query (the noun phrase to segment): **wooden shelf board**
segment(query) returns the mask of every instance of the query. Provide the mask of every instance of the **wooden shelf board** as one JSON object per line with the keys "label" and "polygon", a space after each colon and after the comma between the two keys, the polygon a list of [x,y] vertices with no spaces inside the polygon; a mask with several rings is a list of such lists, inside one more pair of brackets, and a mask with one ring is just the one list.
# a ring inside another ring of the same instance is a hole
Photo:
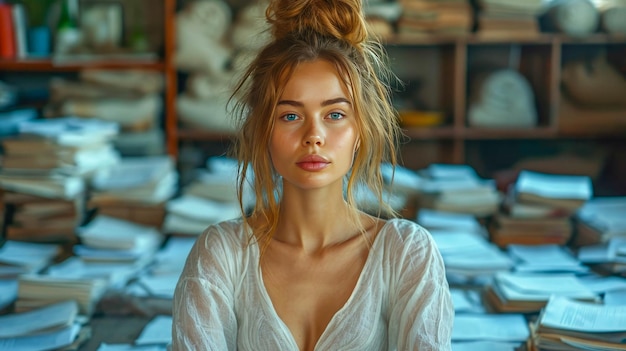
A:
{"label": "wooden shelf board", "polygon": [[565,44],[591,44],[626,43],[626,36],[622,35],[612,35],[604,33],[597,33],[584,37],[573,37],[558,33],[540,33],[536,35],[493,34],[469,33],[466,35],[455,36],[429,35],[418,35],[400,34],[392,36],[384,40],[385,45],[406,46],[420,46],[465,43],[469,45],[494,44],[513,44],[517,43],[530,45],[560,43]]}
{"label": "wooden shelf board", "polygon": [[0,60],[0,71],[22,71],[43,72],[66,71],[70,72],[88,68],[117,69],[138,69],[163,70],[165,66],[163,62],[159,61],[117,60],[100,60],[86,61],[78,63],[56,64],[50,59],[19,59],[15,60]]}
{"label": "wooden shelf board", "polygon": [[460,137],[466,139],[471,139],[482,140],[489,139],[493,140],[504,139],[549,139],[558,138],[559,135],[556,129],[548,127],[541,127],[520,129],[508,128],[486,128],[468,127],[463,129]]}
{"label": "wooden shelf board", "polygon": [[222,133],[199,129],[179,128],[177,131],[178,139],[182,141],[223,141],[228,140],[233,138],[233,135],[228,133]]}
{"label": "wooden shelf board", "polygon": [[404,134],[409,138],[418,140],[421,139],[454,139],[456,134],[454,128],[450,126],[445,126],[441,127],[426,127],[422,128],[416,127],[412,127],[404,128]]}

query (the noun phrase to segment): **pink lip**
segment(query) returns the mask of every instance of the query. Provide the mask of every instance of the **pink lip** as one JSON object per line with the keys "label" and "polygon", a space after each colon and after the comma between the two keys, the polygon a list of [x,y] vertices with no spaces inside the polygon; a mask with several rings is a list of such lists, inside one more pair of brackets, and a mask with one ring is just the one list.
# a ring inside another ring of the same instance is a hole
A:
{"label": "pink lip", "polygon": [[295,163],[301,168],[308,171],[317,171],[323,169],[329,165],[330,163],[328,160],[318,155],[307,155]]}

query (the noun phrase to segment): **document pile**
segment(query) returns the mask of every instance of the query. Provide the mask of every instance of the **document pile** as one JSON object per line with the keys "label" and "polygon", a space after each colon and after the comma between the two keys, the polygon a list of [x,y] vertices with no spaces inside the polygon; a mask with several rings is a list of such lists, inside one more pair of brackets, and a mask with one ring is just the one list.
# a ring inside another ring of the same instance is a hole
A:
{"label": "document pile", "polygon": [[419,208],[427,208],[442,211],[472,214],[481,217],[487,216],[497,212],[501,201],[502,195],[497,191],[494,180],[480,179],[473,168],[467,165],[437,164],[433,164],[420,172],[424,177],[418,202]]}
{"label": "document pile", "polygon": [[71,244],[77,241],[75,231],[85,217],[85,211],[84,200],[82,196],[72,199],[63,199],[43,197],[21,193],[5,191],[2,195],[5,211],[4,238],[11,240],[17,240],[25,242],[37,242],[48,243]]}
{"label": "document pile", "polygon": [[563,296],[553,296],[549,300],[536,322],[531,325],[533,345],[540,350],[559,350],[563,351],[588,350],[626,350],[626,305],[618,306],[577,301]]}
{"label": "document pile", "polygon": [[89,327],[84,326],[78,313],[78,307],[75,301],[67,300],[41,307],[27,312],[15,313],[0,316],[0,351],[19,350],[54,350],[68,347],[78,348],[90,335]]}
{"label": "document pile", "polygon": [[584,263],[592,266],[596,269],[611,274],[617,274],[626,275],[626,236],[624,237],[613,237],[605,243],[581,247],[578,251],[578,258]]}
{"label": "document pile", "polygon": [[57,175],[80,176],[88,175],[100,168],[115,164],[119,159],[119,154],[115,149],[112,143],[112,138],[118,134],[119,128],[116,123],[90,119],[82,119],[75,117],[62,117],[64,118],[42,119],[26,121],[20,124],[18,136],[1,140],[4,153],[2,161],[2,174],[29,174],[35,176]]}
{"label": "document pile", "polygon": [[97,213],[144,225],[161,228],[165,215],[165,203],[175,195],[178,189],[178,173],[172,158],[166,155],[151,156],[124,157],[118,164],[100,169],[93,177],[90,182],[91,188],[88,204],[89,209],[96,209]]}
{"label": "document pile", "polygon": [[594,197],[584,204],[575,215],[577,234],[573,243],[574,247],[580,247],[590,245],[605,243],[615,237],[626,237],[626,206],[626,197]]}
{"label": "document pile", "polygon": [[86,261],[116,263],[124,262],[129,263],[138,263],[150,261],[162,242],[164,237],[156,228],[142,225],[127,221],[103,215],[96,215],[90,222],[78,229],[78,233],[82,244],[74,245],[73,249],[75,255]]}
{"label": "document pile", "polygon": [[[206,163],[206,168],[197,169],[193,180],[187,185],[183,187],[181,196],[169,201],[166,206],[166,214],[163,226],[163,231],[168,234],[187,235],[197,236],[205,230],[207,226],[222,221],[242,216],[237,197],[237,160],[225,157],[209,157]],[[243,195],[244,208],[251,205],[255,201],[249,187],[245,187]],[[253,177],[250,170],[247,176],[249,183]]]}
{"label": "document pile", "polygon": [[539,312],[553,295],[568,297],[584,301],[596,302],[601,301],[601,297],[582,283],[576,275],[569,273],[533,273],[499,272],[495,277],[493,283],[486,287],[485,301],[491,308],[498,312],[508,312],[531,313]]}
{"label": "document pile", "polygon": [[457,314],[455,317],[452,335],[452,350],[458,351],[463,350],[515,351],[528,341],[530,334],[527,321],[523,315],[519,314]]}
{"label": "document pile", "polygon": [[551,244],[563,245],[571,239],[573,232],[573,226],[571,220],[572,215],[591,198],[593,190],[590,178],[585,176],[544,174],[525,170],[520,172],[514,184],[508,190],[502,205],[502,210],[489,225],[490,240],[502,247],[512,244],[532,245]]}

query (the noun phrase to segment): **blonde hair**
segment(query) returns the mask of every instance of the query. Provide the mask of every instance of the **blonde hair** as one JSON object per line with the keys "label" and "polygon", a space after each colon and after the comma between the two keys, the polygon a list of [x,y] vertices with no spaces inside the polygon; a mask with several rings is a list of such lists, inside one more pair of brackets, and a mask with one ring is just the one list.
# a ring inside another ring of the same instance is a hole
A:
{"label": "blonde hair", "polygon": [[401,134],[397,121],[397,115],[391,104],[389,82],[395,77],[388,67],[385,53],[381,45],[369,36],[361,5],[361,0],[272,0],[267,8],[266,17],[271,26],[272,41],[260,51],[241,79],[233,95],[236,104],[240,125],[239,132],[231,150],[239,161],[238,186],[239,200],[245,223],[249,225],[243,202],[243,193],[250,168],[254,175],[253,185],[255,202],[250,215],[261,219],[254,228],[256,238],[271,239],[278,222],[279,207],[278,192],[281,177],[274,172],[268,149],[273,126],[275,108],[290,74],[299,63],[322,59],[334,64],[351,94],[358,127],[360,146],[356,152],[352,169],[349,175],[345,195],[346,201],[354,211],[351,219],[363,229],[358,219],[359,210],[353,193],[359,184],[365,185],[377,195],[379,204],[379,216],[392,217],[396,215],[383,199],[384,181],[379,167],[384,161],[396,165],[396,147]]}

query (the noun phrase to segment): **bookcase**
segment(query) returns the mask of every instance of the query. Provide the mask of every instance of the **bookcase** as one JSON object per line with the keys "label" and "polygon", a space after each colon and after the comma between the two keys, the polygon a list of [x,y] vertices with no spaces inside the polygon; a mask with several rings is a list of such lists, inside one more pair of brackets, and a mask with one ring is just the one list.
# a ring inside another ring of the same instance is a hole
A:
{"label": "bookcase", "polygon": [[[405,166],[414,169],[420,169],[432,162],[468,163],[484,176],[492,176],[494,172],[510,167],[527,156],[538,157],[547,154],[552,150],[575,147],[580,152],[591,153],[595,147],[605,148],[610,168],[623,173],[624,166],[619,157],[625,149],[626,135],[626,116],[622,112],[621,119],[603,117],[603,109],[576,112],[566,105],[562,92],[561,74],[563,65],[571,60],[593,55],[602,51],[618,59],[623,75],[626,55],[626,37],[617,37],[599,33],[585,38],[574,38],[558,34],[544,33],[539,36],[524,38],[490,38],[472,34],[465,37],[442,37],[420,38],[397,37],[391,38],[385,44],[395,73],[406,83],[404,90],[412,90],[411,85],[417,80],[421,104],[442,114],[443,122],[437,126],[425,127],[405,127],[408,139],[402,147],[402,161]],[[469,124],[468,110],[473,87],[471,78],[485,66],[496,68],[510,68],[519,72],[529,83],[534,94],[537,124],[531,128],[474,127]],[[589,122],[571,128],[568,122],[573,113],[582,114],[589,118]],[[625,191],[614,174],[611,188],[621,193]]]}
{"label": "bookcase", "polygon": [[[472,34],[461,37],[413,37],[399,36],[388,38],[385,43],[392,67],[400,79],[406,83],[404,89],[418,89],[420,102],[425,106],[440,113],[444,119],[440,125],[429,127],[406,127],[405,132],[406,138],[401,147],[401,164],[412,169],[419,169],[433,162],[471,164],[482,176],[492,176],[495,171],[509,167],[526,156],[547,149],[558,149],[560,145],[571,144],[579,147],[600,145],[607,148],[612,164],[608,166],[615,182],[626,173],[626,164],[616,156],[626,151],[626,121],[614,126],[615,119],[600,118],[601,113],[588,115],[590,119],[597,119],[596,128],[563,128],[563,121],[568,119],[571,111],[563,105],[561,93],[561,70],[566,61],[583,53],[604,50],[621,59],[622,71],[626,64],[626,37],[617,37],[599,33],[585,38],[572,38],[560,34],[544,33],[538,36],[522,38],[488,38]],[[195,128],[184,128],[176,117],[176,99],[180,89],[180,76],[175,67],[175,15],[182,5],[176,0],[149,1],[153,17],[152,21],[160,25],[160,58],[155,62],[125,61],[97,61],[59,66],[46,59],[0,60],[0,79],[7,73],[24,75],[33,74],[61,74],[75,72],[87,67],[110,69],[144,69],[162,72],[165,78],[164,103],[162,125],[166,138],[166,151],[175,158],[180,157],[181,145],[192,145],[200,149],[212,144],[212,150],[225,148],[231,136]],[[467,113],[472,87],[470,83],[473,74],[485,64],[497,67],[515,69],[527,79],[533,89],[538,124],[531,128],[477,128],[469,125]],[[618,192],[626,192],[625,185],[618,186]]]}
{"label": "bookcase", "polygon": [[[82,61],[57,63],[50,57],[29,57],[22,59],[0,59],[0,80],[7,78],[12,81],[37,81],[39,85],[49,79],[57,76],[70,77],[76,76],[78,72],[84,69],[125,70],[144,70],[162,73],[164,78],[162,127],[166,133],[167,152],[172,155],[177,155],[176,141],[177,136],[176,129],[175,102],[177,91],[177,76],[173,57],[175,49],[175,26],[176,0],[147,1],[143,0],[132,0],[133,5],[138,7],[145,17],[143,20],[146,34],[157,54],[157,59],[132,58],[132,55],[116,57],[103,56],[99,59],[96,54],[90,59]],[[45,99],[29,99],[28,103],[39,107],[45,104]],[[80,0],[81,5],[92,3],[116,3],[116,1]],[[124,27],[125,32],[129,31],[129,24],[125,22]],[[134,16],[131,12],[123,16]],[[128,33],[124,33],[127,38]]]}

